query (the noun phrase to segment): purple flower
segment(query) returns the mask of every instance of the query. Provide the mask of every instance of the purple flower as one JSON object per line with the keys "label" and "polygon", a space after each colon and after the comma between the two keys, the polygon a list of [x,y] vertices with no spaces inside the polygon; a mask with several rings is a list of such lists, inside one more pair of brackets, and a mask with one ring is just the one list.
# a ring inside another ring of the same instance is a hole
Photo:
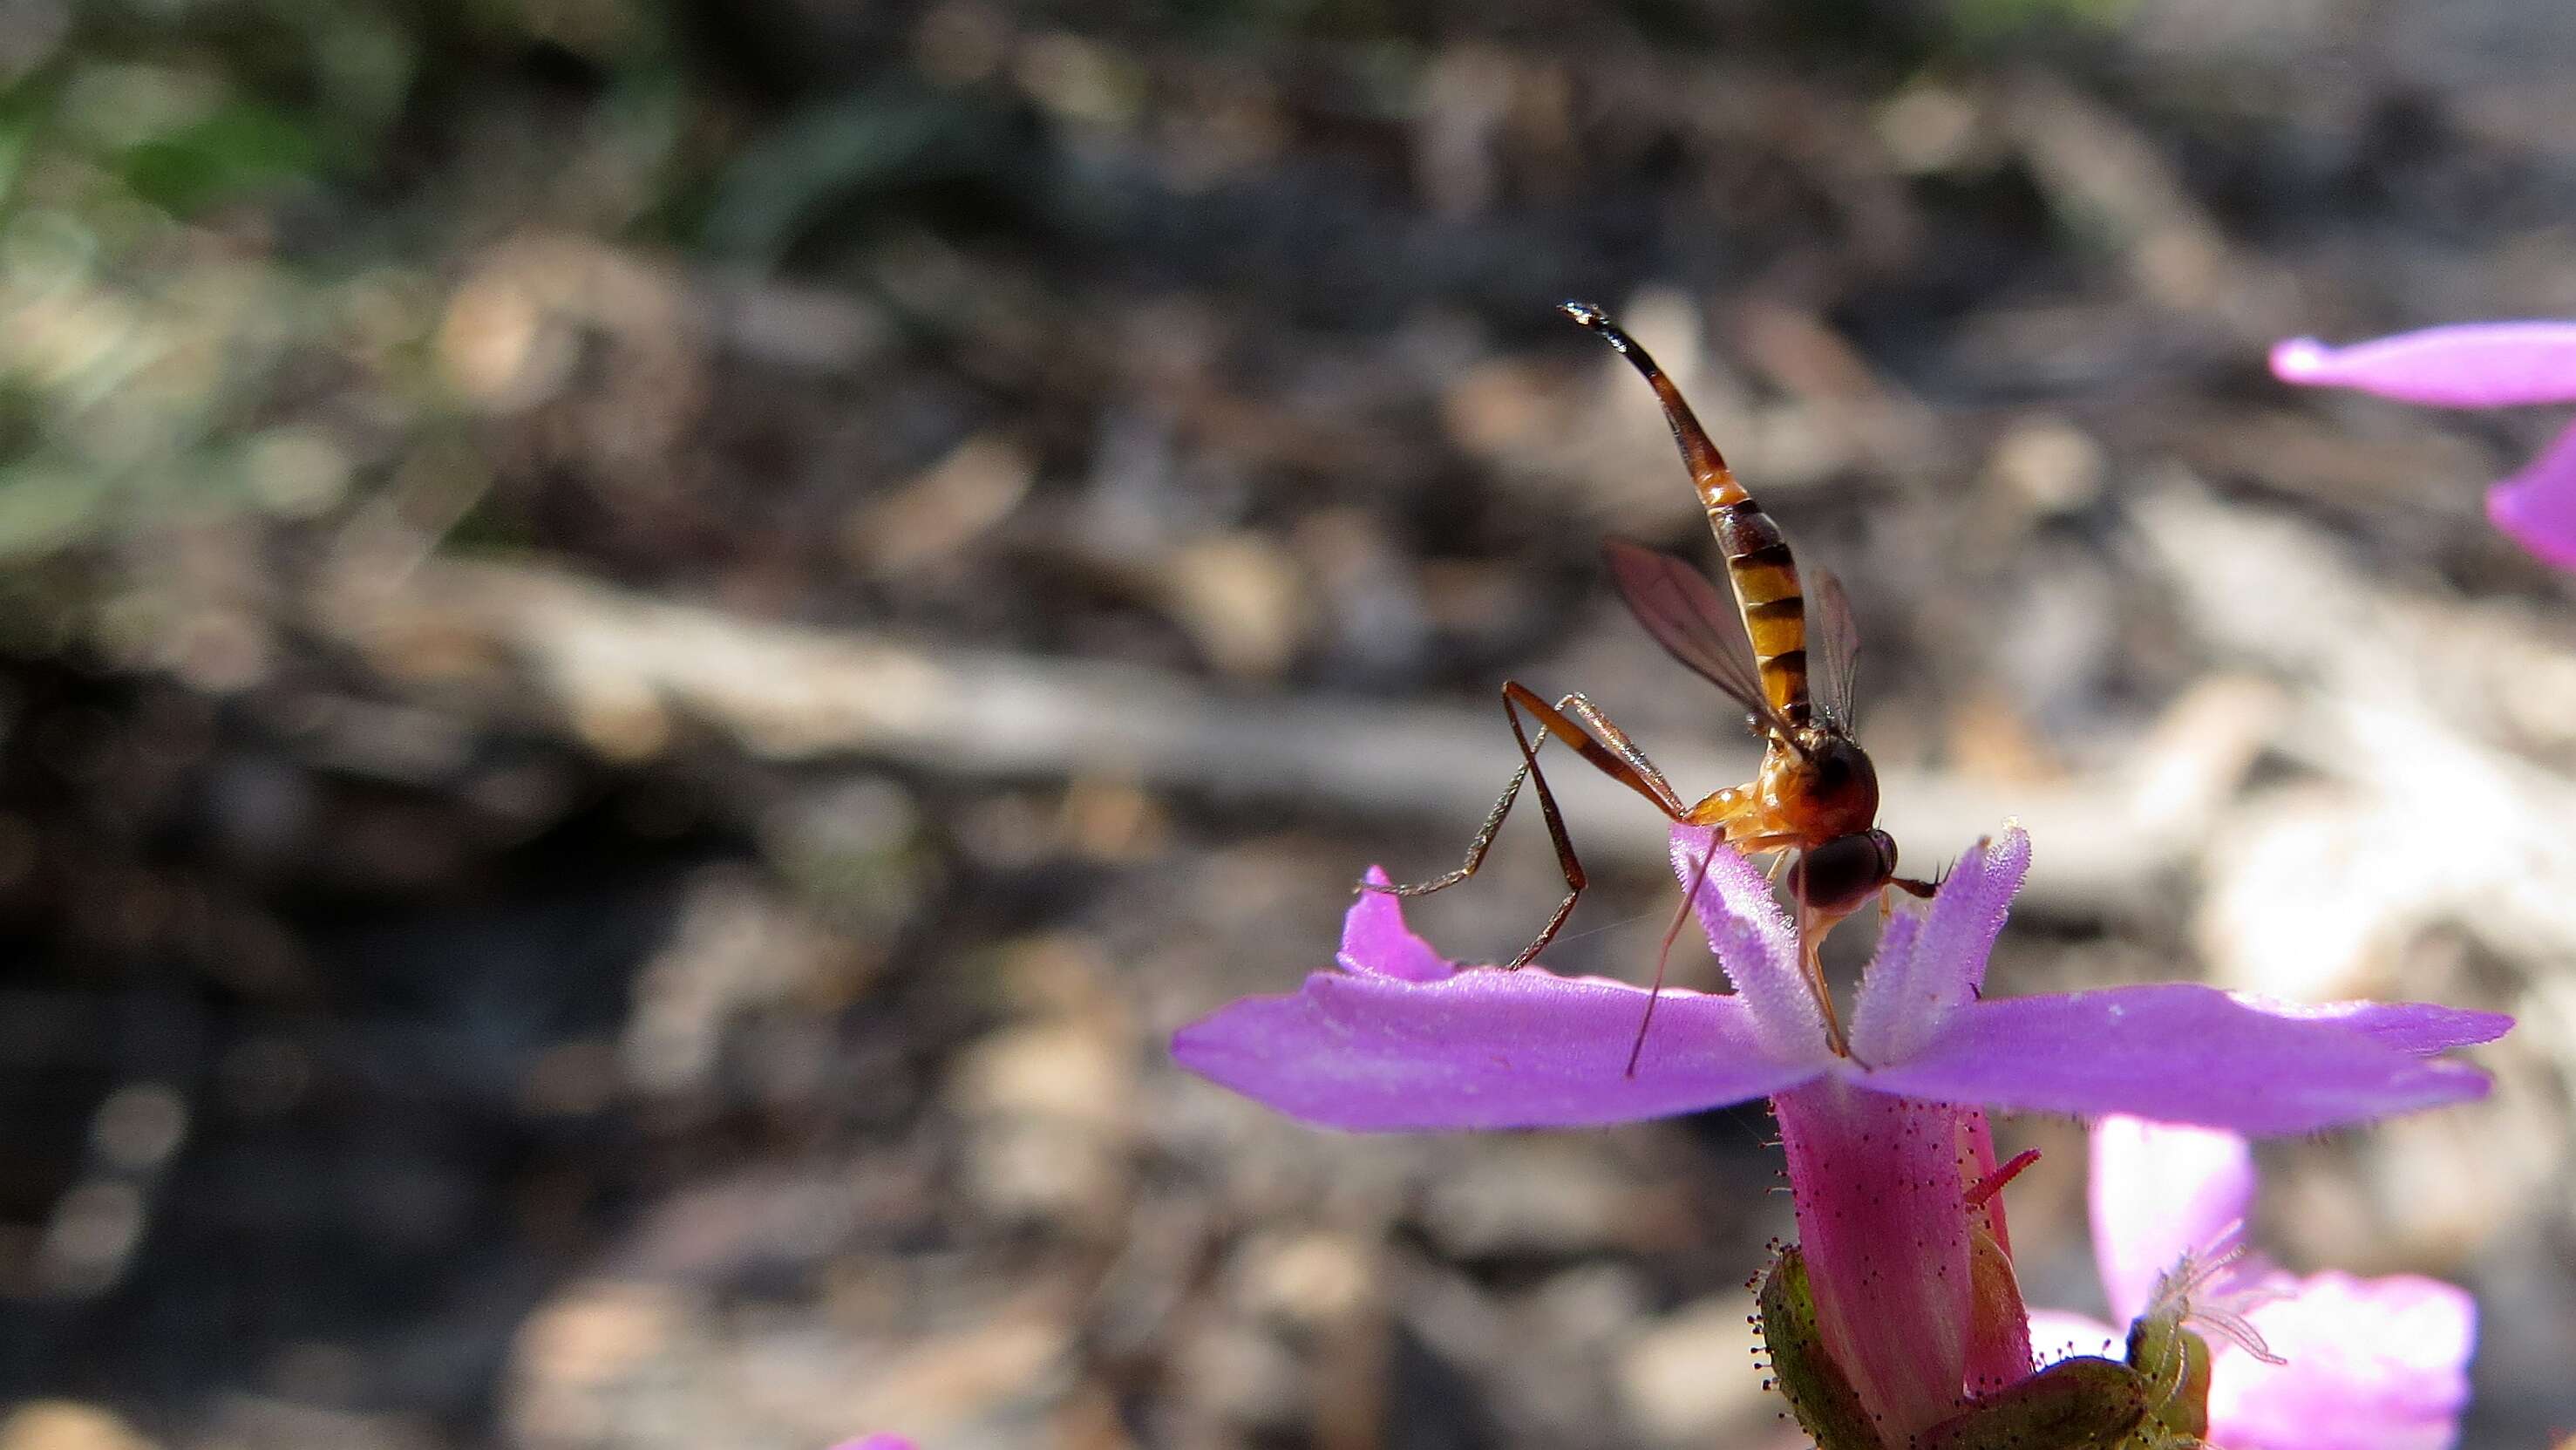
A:
{"label": "purple flower", "polygon": [[[1337,971],[1312,974],[1298,993],[1237,1001],[1175,1035],[1175,1059],[1199,1074],[1310,1123],[1359,1131],[1597,1125],[1769,1098],[1781,1131],[1823,1345],[1875,1419],[1899,1441],[1956,1411],[1964,1388],[2012,1383],[2031,1368],[2018,1295],[1975,1291],[1978,1220],[2000,1239],[2000,1210],[1969,1205],[1967,1185],[1993,1168],[1981,1107],[2087,1115],[2130,1111],[2260,1133],[2298,1133],[2483,1095],[2485,1076],[2431,1054],[2500,1035],[2510,1019],[2428,1006],[2283,1007],[2183,983],[1989,1001],[1980,994],[1987,957],[2028,865],[2029,839],[2017,829],[1965,856],[1926,911],[1892,916],[1859,986],[1846,1055],[1837,1054],[1800,972],[1795,932],[1758,871],[1731,850],[1715,849],[1693,903],[1735,993],[1665,992],[1632,1074],[1626,1070],[1648,992],[1618,981],[1458,967],[1406,929],[1396,897],[1365,892],[1348,913]],[[1714,847],[1708,830],[1673,831],[1675,870],[1690,882]]]}
{"label": "purple flower", "polygon": [[[2334,1272],[2298,1279],[2248,1258],[2215,1285],[2218,1318],[2239,1315],[2253,1342],[2227,1331],[2211,1336],[2208,1441],[2222,1450],[2448,1450],[2469,1392],[2466,1370],[2475,1338],[2475,1307],[2464,1290],[2415,1275],[2365,1280]],[[2113,1116],[2093,1132],[2091,1200],[2095,1253],[2114,1315],[2124,1323],[2145,1309],[2161,1275],[2188,1259],[2206,1265],[2226,1249],[2251,1209],[2256,1176],[2246,1142],[2228,1133]],[[2061,1310],[2032,1312],[2032,1333],[2044,1345],[2092,1352],[2119,1338],[2109,1327]]]}
{"label": "purple flower", "polygon": [[[2478,408],[2576,402],[2576,322],[2512,321],[2431,328],[2332,349],[2308,337],[2280,342],[2270,359],[2275,376],[2294,384],[2347,387],[2402,401],[2454,408]],[[2487,497],[2490,520],[2534,555],[2558,568],[2576,570],[2576,428],[2570,428],[2521,472],[2491,487]]]}
{"label": "purple flower", "polygon": [[[1774,1097],[1805,1084],[1934,1102],[2078,1115],[2129,1113],[2256,1134],[2297,1134],[2484,1095],[2485,1075],[2430,1054],[2500,1036],[2510,1018],[2427,1005],[2285,1006],[2196,984],[2168,983],[2012,998],[1981,997],[1986,959],[2028,865],[2029,838],[2017,828],[1963,857],[1927,911],[1893,915],[1859,986],[1847,1057],[1836,1057],[1799,973],[1795,934],[1760,872],[1732,851],[1717,849],[1694,904],[1735,993],[1664,992],[1633,1076],[1624,1071],[1648,993],[1621,981],[1459,967],[1406,929],[1397,897],[1366,891],[1348,911],[1337,971],[1313,973],[1296,994],[1241,999],[1180,1030],[1172,1047],[1182,1066],[1308,1123],[1357,1131],[1391,1131],[1588,1125],[1649,1118]],[[1675,865],[1687,881],[1710,846],[1710,832],[1684,826],[1673,831]]]}

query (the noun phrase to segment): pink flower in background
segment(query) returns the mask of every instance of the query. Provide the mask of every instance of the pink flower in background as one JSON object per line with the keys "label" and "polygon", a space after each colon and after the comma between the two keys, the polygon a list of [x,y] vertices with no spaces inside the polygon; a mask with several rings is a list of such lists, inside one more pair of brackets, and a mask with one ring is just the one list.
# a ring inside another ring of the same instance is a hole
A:
{"label": "pink flower in background", "polygon": [[[1985,963],[2028,865],[2029,840],[2017,829],[1965,856],[1926,911],[1893,916],[1860,983],[1846,1057],[1837,1054],[1799,971],[1795,933],[1760,872],[1733,852],[1717,848],[1693,902],[1735,993],[1667,992],[1632,1074],[1625,1070],[1648,992],[1619,981],[1459,967],[1407,930],[1396,897],[1365,892],[1348,912],[1337,971],[1313,973],[1298,993],[1238,1000],[1176,1034],[1173,1054],[1183,1066],[1285,1113],[1322,1126],[1370,1131],[1589,1125],[1653,1117],[1769,1098],[1782,1132],[1805,1260],[1827,1349],[1877,1422],[1901,1441],[1958,1410],[1963,1390],[2008,1384],[2031,1372],[2030,1348],[2017,1296],[1976,1298],[1970,1261],[1978,1218],[2001,1240],[2000,1207],[1967,1202],[1967,1183],[1994,1169],[1982,1107],[2087,1115],[2133,1112],[2257,1133],[2300,1133],[2483,1095],[2485,1076],[2432,1054],[2499,1036],[2511,1019],[2426,1005],[2287,1008],[2184,982],[2015,998],[1983,998]],[[1713,847],[1707,830],[1674,830],[1674,866],[1687,883]]]}
{"label": "pink flower in background", "polygon": [[[2276,1363],[2269,1363],[2224,1334],[2212,1335],[2208,1440],[2222,1450],[2448,1450],[2469,1395],[2466,1370],[2475,1342],[2475,1307],[2467,1292],[2415,1275],[2365,1280],[2333,1272],[2298,1279],[2249,1258],[2215,1286],[2221,1301],[2234,1300]],[[2232,1134],[2113,1116],[2095,1126],[2092,1143],[2091,1215],[2096,1258],[2115,1320],[2125,1323],[2144,1309],[2160,1275],[2190,1256],[2201,1262],[2236,1233],[2251,1210],[2256,1176],[2246,1142]],[[2075,1314],[2039,1309],[2029,1316],[2034,1340],[2045,1349],[2096,1352],[2121,1338],[2112,1328]]]}
{"label": "pink flower in background", "polygon": [[[2275,376],[2294,384],[2351,388],[2398,400],[2459,409],[2576,402],[2576,322],[2510,321],[2431,328],[2334,348],[2304,337],[2278,343],[2270,356]],[[2570,427],[2521,472],[2491,487],[2487,500],[2490,520],[2534,555],[2558,568],[2576,570],[2576,427]]]}
{"label": "pink flower in background", "polygon": [[888,1433],[875,1433],[837,1445],[831,1450],[916,1450],[914,1443],[905,1437]]}

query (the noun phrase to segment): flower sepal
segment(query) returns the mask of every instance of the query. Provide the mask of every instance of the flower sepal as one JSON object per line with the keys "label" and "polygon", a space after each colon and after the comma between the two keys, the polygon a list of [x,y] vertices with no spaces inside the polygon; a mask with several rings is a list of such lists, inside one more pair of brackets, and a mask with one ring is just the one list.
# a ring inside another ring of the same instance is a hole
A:
{"label": "flower sepal", "polygon": [[[1908,1439],[1909,1450],[2174,1450],[2197,1444],[2206,1425],[2207,1349],[2197,1335],[2182,1327],[2176,1314],[2143,1317],[2131,1334],[2128,1362],[2087,1355],[2064,1359],[1987,1395],[1972,1397],[1964,1408]],[[1796,1246],[1782,1247],[1760,1286],[1757,1304],[1775,1387],[1788,1401],[1797,1421],[1821,1450],[1889,1450],[1886,1438],[1823,1339],[1804,1257]]]}
{"label": "flower sepal", "polygon": [[2159,1298],[2130,1328],[2124,1362],[2090,1355],[2065,1358],[1999,1391],[1974,1398],[1968,1409],[1931,1427],[1915,1440],[1912,1450],[2028,1450],[2039,1445],[2057,1450],[2206,1450],[2211,1357],[2207,1342],[2183,1322],[2193,1308],[2185,1295]]}
{"label": "flower sepal", "polygon": [[2154,1383],[2157,1392],[2134,1442],[2144,1450],[2165,1446],[2196,1446],[2205,1443],[2209,1425],[2208,1402],[2211,1379],[2211,1352],[2205,1339],[2181,1323],[2179,1314],[2157,1309],[2134,1322],[2128,1335],[2127,1362]]}
{"label": "flower sepal", "polygon": [[2007,1388],[1976,1399],[1969,1408],[1930,1427],[1914,1440],[1914,1450],[2028,1450],[2034,1446],[2055,1450],[2145,1450],[2175,1443],[2149,1437],[2155,1386],[2133,1366],[2099,1357],[2081,1356],[2062,1360]]}
{"label": "flower sepal", "polygon": [[1769,1356],[1773,1387],[1787,1399],[1796,1420],[1821,1450],[1887,1450],[1860,1395],[1825,1344],[1804,1257],[1795,1245],[1780,1248],[1757,1293],[1758,1325]]}
{"label": "flower sepal", "polygon": [[2016,1383],[2030,1374],[2034,1365],[2027,1312],[2008,1251],[1979,1215],[1969,1226],[1969,1303],[1967,1383],[1973,1389]]}

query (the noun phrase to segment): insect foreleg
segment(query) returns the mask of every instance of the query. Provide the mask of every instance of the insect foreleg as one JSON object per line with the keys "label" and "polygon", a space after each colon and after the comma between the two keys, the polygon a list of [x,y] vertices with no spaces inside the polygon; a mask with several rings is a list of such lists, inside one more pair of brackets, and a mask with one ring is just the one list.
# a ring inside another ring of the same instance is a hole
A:
{"label": "insect foreleg", "polygon": [[1696,901],[1714,854],[1714,847],[1700,854],[1674,913],[1662,937],[1652,984],[1625,1069],[1625,1075],[1634,1078],[1666,974],[1670,952]]}

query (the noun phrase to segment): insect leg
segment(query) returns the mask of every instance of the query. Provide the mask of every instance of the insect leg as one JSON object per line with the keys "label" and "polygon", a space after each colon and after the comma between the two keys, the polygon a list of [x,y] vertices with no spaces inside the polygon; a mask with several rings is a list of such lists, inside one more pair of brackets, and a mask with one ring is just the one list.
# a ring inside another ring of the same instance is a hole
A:
{"label": "insect leg", "polygon": [[[1626,1076],[1633,1077],[1667,970],[1669,955],[1683,923],[1689,916],[1714,855],[1713,850],[1700,856],[1661,941],[1653,983],[1627,1065]],[[1756,837],[1741,846],[1727,843],[1747,855],[1766,850],[1779,851],[1770,868],[1771,879],[1775,880],[1782,864],[1788,860],[1789,838],[1768,838]]]}
{"label": "insect leg", "polygon": [[1510,691],[1517,686],[1506,685],[1506,713],[1536,797],[1568,892],[1535,938],[1506,965],[1506,970],[1516,970],[1530,963],[1563,926],[1588,883],[1552,793],[1536,764],[1536,748],[1525,733]]}
{"label": "insect leg", "polygon": [[1665,976],[1670,952],[1684,922],[1688,917],[1714,855],[1713,849],[1700,856],[1661,941],[1654,978],[1626,1066],[1625,1075],[1634,1078]]}
{"label": "insect leg", "polygon": [[1796,921],[1801,973],[1824,1018],[1829,1046],[1836,1056],[1851,1057],[1848,1040],[1839,1021],[1837,1009],[1825,978],[1821,962],[1821,950],[1824,939],[1841,919],[1841,915],[1826,916],[1800,901]]}
{"label": "insect leg", "polygon": [[[1506,717],[1523,760],[1478,831],[1460,868],[1430,881],[1396,886],[1361,885],[1401,896],[1425,895],[1459,883],[1479,870],[1524,781],[1534,788],[1568,892],[1538,936],[1506,966],[1514,969],[1528,964],[1561,928],[1588,883],[1552,793],[1537,763],[1537,751],[1551,737],[1564,741],[1590,764],[1653,804],[1669,818],[1678,819],[1681,810],[1668,785],[1621,732],[1617,737],[1626,748],[1623,754],[1590,737],[1564,710],[1580,697],[1570,696],[1554,707],[1516,681],[1506,681],[1502,691]],[[1535,742],[1523,726],[1524,711],[1540,728]],[[1587,718],[1608,719],[1584,702]]]}
{"label": "insect leg", "polygon": [[1878,917],[1882,928],[1894,912],[1894,891],[1901,891],[1918,899],[1929,900],[1934,898],[1941,883],[1938,879],[1926,881],[1902,877],[1891,877],[1884,888],[1877,893]]}
{"label": "insect leg", "polygon": [[1661,773],[1624,732],[1584,695],[1573,692],[1558,702],[1558,707],[1575,714],[1597,739],[1651,788],[1668,815],[1679,819],[1686,807]]}

